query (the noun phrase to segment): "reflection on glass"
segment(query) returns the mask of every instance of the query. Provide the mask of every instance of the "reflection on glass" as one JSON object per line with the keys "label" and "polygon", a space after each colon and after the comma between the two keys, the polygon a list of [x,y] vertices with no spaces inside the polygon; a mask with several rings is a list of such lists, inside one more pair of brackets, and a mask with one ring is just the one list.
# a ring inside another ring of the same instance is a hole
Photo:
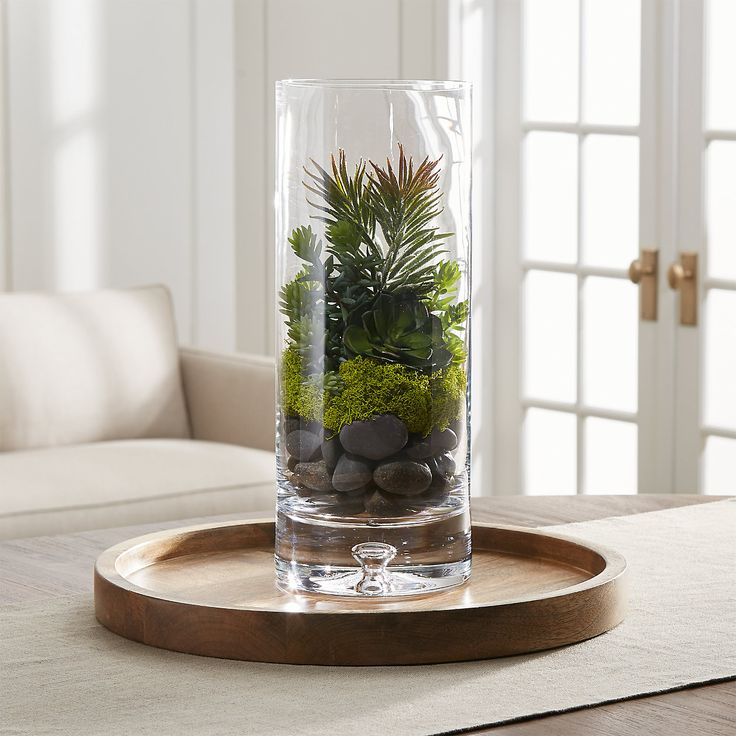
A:
{"label": "reflection on glass", "polygon": [[732,494],[736,492],[736,440],[714,436],[709,436],[706,441],[705,450],[703,458],[703,494]]}
{"label": "reflection on glass", "polygon": [[704,412],[706,424],[736,430],[736,292],[713,290],[708,293],[706,301],[705,334],[704,397]]}
{"label": "reflection on glass", "polygon": [[578,60],[579,8],[578,0],[525,0],[523,7],[523,20],[524,114],[527,120],[572,122],[578,119]]}
{"label": "reflection on glass", "polygon": [[577,136],[561,133],[534,132],[527,136],[524,149],[524,221],[523,225],[524,241],[524,253],[527,258],[554,262],[575,263],[577,256]]}
{"label": "reflection on glass", "polygon": [[583,16],[584,52],[583,67],[584,71],[583,118],[587,123],[637,125],[639,121],[640,65],[640,29],[641,5],[640,0],[585,0]]}
{"label": "reflection on glass", "polygon": [[707,159],[707,199],[706,203],[707,213],[707,259],[709,275],[717,278],[736,279],[736,175],[736,142],[716,141],[709,145]]}
{"label": "reflection on glass", "polygon": [[603,266],[624,269],[638,254],[639,166],[638,138],[625,136],[589,135],[583,145],[582,213],[583,217],[582,232],[584,262],[590,265]]}
{"label": "reflection on glass", "polygon": [[524,393],[527,397],[570,402],[574,402],[576,398],[576,345],[577,323],[577,280],[575,275],[532,271],[526,275],[524,287],[524,348],[523,355],[524,377]]}
{"label": "reflection on glass", "polygon": [[524,494],[531,495],[564,494],[574,495],[576,491],[576,468],[577,464],[576,437],[576,416],[571,413],[560,412],[537,409],[529,409],[526,414],[524,425]]}
{"label": "reflection on glass", "polygon": [[708,0],[706,16],[706,52],[707,78],[705,86],[706,94],[706,118],[708,127],[718,129],[736,129],[736,96],[734,92],[734,69],[736,69],[736,44],[733,40],[736,36],[736,4],[731,0]]}
{"label": "reflection on glass", "polygon": [[585,280],[583,295],[583,394],[586,405],[616,410],[635,412],[637,408],[638,308],[637,287],[622,279],[590,277]]}
{"label": "reflection on glass", "polygon": [[585,420],[585,457],[584,494],[633,494],[637,492],[637,426],[633,423],[591,417]]}

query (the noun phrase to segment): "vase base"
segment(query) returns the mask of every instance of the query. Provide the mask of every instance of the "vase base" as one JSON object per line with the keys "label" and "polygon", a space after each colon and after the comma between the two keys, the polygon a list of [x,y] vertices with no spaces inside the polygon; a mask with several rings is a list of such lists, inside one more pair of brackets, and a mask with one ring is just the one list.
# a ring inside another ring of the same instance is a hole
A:
{"label": "vase base", "polygon": [[288,593],[316,593],[336,596],[384,598],[426,594],[441,591],[461,585],[471,576],[471,558],[447,564],[393,566],[386,568],[381,585],[365,586],[366,576],[364,569],[358,566],[308,565],[282,559],[275,555],[277,586]]}

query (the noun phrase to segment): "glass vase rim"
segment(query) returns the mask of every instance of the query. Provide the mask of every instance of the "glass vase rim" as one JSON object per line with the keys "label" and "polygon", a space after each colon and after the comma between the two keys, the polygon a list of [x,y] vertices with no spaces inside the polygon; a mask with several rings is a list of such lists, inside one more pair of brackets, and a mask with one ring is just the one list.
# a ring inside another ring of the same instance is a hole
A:
{"label": "glass vase rim", "polygon": [[374,91],[393,91],[448,92],[466,91],[472,89],[472,83],[464,80],[393,79],[377,78],[364,79],[350,78],[289,78],[276,81],[276,88],[286,87],[336,89],[348,89]]}

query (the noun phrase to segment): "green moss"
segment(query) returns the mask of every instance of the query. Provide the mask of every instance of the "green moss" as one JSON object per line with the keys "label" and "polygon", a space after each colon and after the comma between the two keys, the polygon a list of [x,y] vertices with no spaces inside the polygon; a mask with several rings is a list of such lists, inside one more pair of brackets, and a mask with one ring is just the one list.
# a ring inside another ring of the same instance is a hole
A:
{"label": "green moss", "polygon": [[344,383],[344,390],[331,400],[325,410],[323,424],[329,428],[337,431],[344,425],[356,420],[365,420],[376,414],[391,413],[402,419],[406,424],[410,432],[425,432],[430,425],[431,417],[431,394],[429,377],[403,365],[384,363],[360,356],[344,362],[340,365],[339,373]]}
{"label": "green moss", "polygon": [[372,415],[388,413],[396,415],[405,422],[410,432],[427,435],[433,427],[446,428],[450,422],[461,416],[464,406],[467,381],[465,370],[460,366],[452,365],[429,376],[400,364],[385,363],[359,356],[340,364],[339,374],[345,388],[335,397],[321,390],[311,381],[305,381],[299,354],[292,348],[287,348],[282,355],[282,404],[287,414],[298,415],[306,419],[322,421],[325,427],[337,431],[352,421],[369,419]]}
{"label": "green moss", "polygon": [[453,363],[448,368],[435,372],[430,376],[431,402],[431,428],[436,427],[443,430],[454,420],[462,416],[467,390],[467,376],[464,368]]}
{"label": "green moss", "polygon": [[282,353],[281,370],[281,399],[284,412],[288,415],[298,415],[305,419],[321,421],[326,396],[314,382],[306,382],[302,372],[302,361],[295,348],[289,347]]}

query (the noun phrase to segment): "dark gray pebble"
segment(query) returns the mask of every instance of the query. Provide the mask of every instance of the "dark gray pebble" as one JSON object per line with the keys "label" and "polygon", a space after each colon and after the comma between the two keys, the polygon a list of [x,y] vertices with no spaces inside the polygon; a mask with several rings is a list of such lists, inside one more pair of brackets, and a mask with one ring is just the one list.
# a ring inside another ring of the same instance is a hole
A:
{"label": "dark gray pebble", "polygon": [[336,466],[339,459],[343,453],[343,449],[337,434],[324,438],[321,445],[322,455],[326,462],[328,467],[333,471]]}
{"label": "dark gray pebble", "polygon": [[453,430],[449,428],[443,430],[433,429],[428,438],[433,450],[435,454],[439,452],[456,449],[458,443],[458,439],[456,434]]}
{"label": "dark gray pebble", "polygon": [[301,419],[298,417],[290,417],[282,417],[281,424],[281,429],[284,435],[284,436],[296,430],[303,428]]}
{"label": "dark gray pebble", "polygon": [[370,493],[365,494],[364,501],[364,507],[366,512],[372,516],[395,516],[405,513],[405,502],[402,498],[377,489]]}
{"label": "dark gray pebble", "polygon": [[436,475],[433,475],[430,487],[422,494],[416,500],[424,502],[430,507],[438,505],[446,500],[452,487],[452,479]]}
{"label": "dark gray pebble", "polygon": [[448,491],[452,486],[452,477],[448,477],[439,475],[433,475],[432,481],[425,494],[429,496],[435,497],[439,494],[446,496]]}
{"label": "dark gray pebble", "polygon": [[408,431],[406,425],[399,419],[393,415],[386,414],[377,416],[365,421],[355,421],[343,427],[340,433],[340,441],[345,451],[373,460],[381,460],[398,452],[406,445],[408,438]]}
{"label": "dark gray pebble", "polygon": [[378,466],[374,472],[373,477],[374,482],[381,488],[386,491],[400,495],[409,496],[420,494],[430,486],[432,479],[432,474],[427,464],[406,460],[398,460],[383,463]]}
{"label": "dark gray pebble", "polygon": [[306,462],[317,459],[320,454],[321,440],[318,435],[310,431],[301,429],[297,429],[286,435],[285,442],[285,446],[288,453],[302,462]]}
{"label": "dark gray pebble", "polygon": [[433,449],[428,437],[426,438],[419,435],[414,435],[410,440],[404,450],[405,456],[410,459],[415,460],[425,460],[429,458],[433,455]]}
{"label": "dark gray pebble", "polygon": [[433,475],[440,476],[446,478],[453,476],[456,470],[456,463],[454,458],[450,452],[444,452],[426,461]]}
{"label": "dark gray pebble", "polygon": [[325,427],[319,422],[310,420],[303,423],[302,429],[305,429],[319,436],[320,440],[324,439],[325,433]]}
{"label": "dark gray pebble", "polygon": [[331,481],[331,475],[324,460],[320,460],[316,462],[301,462],[296,465],[294,472],[294,480],[301,485],[309,489],[318,493],[328,493],[334,491]]}
{"label": "dark gray pebble", "polygon": [[325,430],[321,423],[313,420],[306,420],[297,416],[288,416],[282,417],[281,424],[282,433],[285,435],[297,430],[305,430],[313,432],[321,437],[325,434]]}
{"label": "dark gray pebble", "polygon": [[337,491],[348,492],[360,489],[367,485],[372,480],[373,472],[373,468],[372,464],[364,459],[346,452],[339,458],[332,477],[332,484]]}
{"label": "dark gray pebble", "polygon": [[330,513],[341,515],[355,515],[364,512],[364,499],[365,495],[362,491],[357,493],[331,493],[322,495],[315,497],[315,501],[321,506],[325,506]]}

